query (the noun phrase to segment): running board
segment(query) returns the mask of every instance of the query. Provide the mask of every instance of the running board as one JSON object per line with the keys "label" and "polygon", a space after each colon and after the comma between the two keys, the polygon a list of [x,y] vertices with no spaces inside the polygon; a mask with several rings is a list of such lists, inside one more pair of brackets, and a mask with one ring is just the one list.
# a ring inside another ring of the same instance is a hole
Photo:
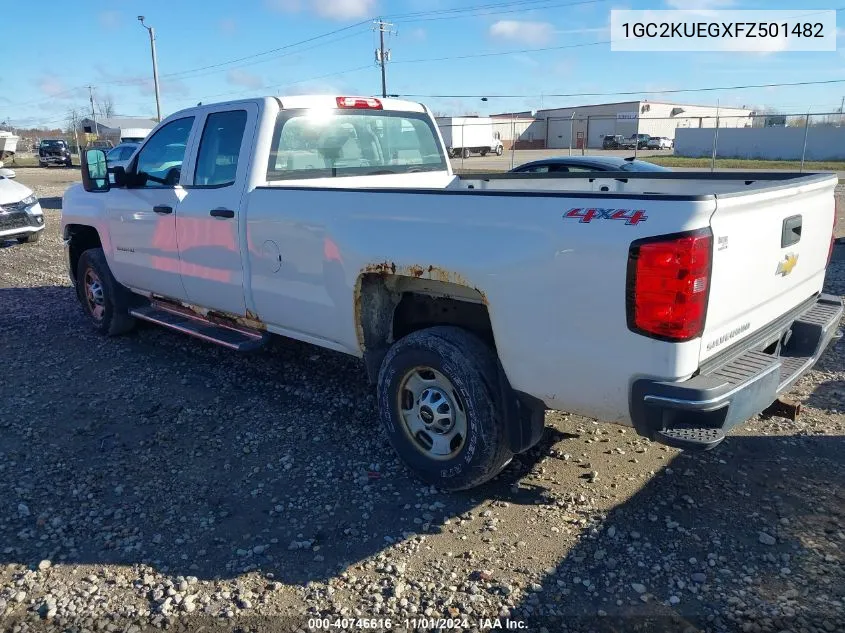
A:
{"label": "running board", "polygon": [[234,350],[242,352],[252,351],[261,347],[270,339],[268,333],[235,325],[231,325],[213,322],[198,314],[177,307],[156,302],[152,305],[133,309],[129,313],[133,317],[160,325],[173,330]]}

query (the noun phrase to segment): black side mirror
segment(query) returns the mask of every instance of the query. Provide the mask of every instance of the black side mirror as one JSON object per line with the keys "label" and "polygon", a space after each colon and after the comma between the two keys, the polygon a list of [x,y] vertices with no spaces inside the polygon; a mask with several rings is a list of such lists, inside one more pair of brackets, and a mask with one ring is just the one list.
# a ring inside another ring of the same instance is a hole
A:
{"label": "black side mirror", "polygon": [[112,184],[116,187],[124,187],[128,186],[129,179],[126,171],[124,166],[117,166],[110,169],[113,176]]}
{"label": "black side mirror", "polygon": [[97,149],[88,149],[83,152],[81,163],[81,170],[83,186],[86,191],[93,192],[107,192],[110,188],[110,184],[108,176],[106,155],[103,150]]}

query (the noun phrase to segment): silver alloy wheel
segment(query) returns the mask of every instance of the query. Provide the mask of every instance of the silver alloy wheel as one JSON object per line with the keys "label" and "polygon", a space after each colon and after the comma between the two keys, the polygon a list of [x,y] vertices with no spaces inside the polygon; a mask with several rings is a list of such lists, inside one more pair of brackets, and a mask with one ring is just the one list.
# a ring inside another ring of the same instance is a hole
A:
{"label": "silver alloy wheel", "polygon": [[92,268],[88,268],[85,273],[84,280],[84,285],[86,301],[89,313],[97,321],[102,321],[105,310],[105,304],[103,286],[101,281],[98,275]]}
{"label": "silver alloy wheel", "polygon": [[467,415],[463,404],[451,382],[445,375],[429,367],[416,367],[407,372],[401,381],[398,393],[398,405],[404,429],[416,448],[429,458],[437,460],[447,460],[457,455],[463,447],[467,438]]}

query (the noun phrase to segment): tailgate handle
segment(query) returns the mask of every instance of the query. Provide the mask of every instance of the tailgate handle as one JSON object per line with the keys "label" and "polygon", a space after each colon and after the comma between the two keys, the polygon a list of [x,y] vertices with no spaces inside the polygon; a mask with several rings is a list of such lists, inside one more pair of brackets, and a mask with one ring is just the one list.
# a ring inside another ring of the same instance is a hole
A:
{"label": "tailgate handle", "polygon": [[786,218],[783,223],[781,242],[781,248],[783,248],[795,244],[800,241],[802,226],[802,215],[796,215]]}

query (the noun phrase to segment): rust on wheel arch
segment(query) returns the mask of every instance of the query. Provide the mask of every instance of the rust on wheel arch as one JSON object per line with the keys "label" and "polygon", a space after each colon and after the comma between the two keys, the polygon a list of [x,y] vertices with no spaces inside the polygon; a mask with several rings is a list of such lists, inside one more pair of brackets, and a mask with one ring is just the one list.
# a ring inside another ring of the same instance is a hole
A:
{"label": "rust on wheel arch", "polygon": [[427,279],[444,283],[454,284],[476,292],[479,296],[483,305],[489,306],[488,298],[482,290],[474,285],[460,273],[434,265],[423,266],[418,264],[398,265],[394,262],[386,261],[365,265],[361,270],[354,289],[354,315],[357,340],[362,350],[366,351],[362,314],[362,280],[365,275],[375,275],[385,278],[390,276],[420,279]]}

